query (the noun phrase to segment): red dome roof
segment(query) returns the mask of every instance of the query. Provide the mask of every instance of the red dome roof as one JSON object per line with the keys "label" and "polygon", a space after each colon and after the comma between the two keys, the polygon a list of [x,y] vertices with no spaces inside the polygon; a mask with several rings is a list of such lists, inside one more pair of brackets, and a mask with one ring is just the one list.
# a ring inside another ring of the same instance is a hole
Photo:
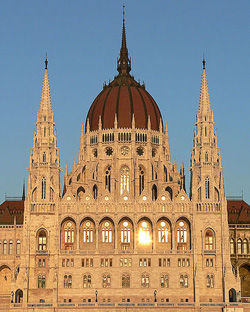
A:
{"label": "red dome roof", "polygon": [[122,75],[120,74],[108,85],[101,91],[92,104],[89,110],[87,117],[89,120],[90,130],[93,131],[98,129],[99,120],[99,116],[101,116],[102,125],[102,129],[114,128],[115,114],[117,115],[118,128],[132,128],[132,119],[134,113],[135,127],[145,129],[148,127],[148,117],[150,115],[151,129],[160,131],[159,130],[161,115],[160,111],[156,103],[149,93],[146,91],[144,86],[136,82],[132,76],[128,75]]}
{"label": "red dome roof", "polygon": [[130,74],[131,66],[131,61],[128,55],[128,50],[126,44],[125,22],[123,18],[122,42],[119,59],[117,63],[117,68],[119,75],[101,91],[92,104],[87,115],[87,120],[89,119],[90,132],[91,131],[97,130],[99,125],[99,116],[101,116],[102,125],[102,129],[114,128],[115,116],[117,116],[118,128],[132,128],[132,120],[134,114],[135,124],[136,128],[146,129],[148,126],[148,118],[150,115],[151,129],[159,131],[161,115],[160,111],[156,103],[149,93],[145,89],[144,85],[139,85]]}

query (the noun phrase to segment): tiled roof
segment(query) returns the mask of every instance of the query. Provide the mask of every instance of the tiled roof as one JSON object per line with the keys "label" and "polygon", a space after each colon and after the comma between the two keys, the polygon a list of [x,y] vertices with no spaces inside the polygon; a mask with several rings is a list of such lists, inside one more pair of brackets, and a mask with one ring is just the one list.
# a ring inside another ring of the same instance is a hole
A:
{"label": "tiled roof", "polygon": [[16,217],[16,224],[23,224],[24,206],[24,200],[5,200],[0,206],[0,224],[14,224],[14,217]]}
{"label": "tiled roof", "polygon": [[245,224],[249,223],[250,225],[250,206],[243,200],[229,200],[227,201],[228,219],[228,223],[231,224]]}

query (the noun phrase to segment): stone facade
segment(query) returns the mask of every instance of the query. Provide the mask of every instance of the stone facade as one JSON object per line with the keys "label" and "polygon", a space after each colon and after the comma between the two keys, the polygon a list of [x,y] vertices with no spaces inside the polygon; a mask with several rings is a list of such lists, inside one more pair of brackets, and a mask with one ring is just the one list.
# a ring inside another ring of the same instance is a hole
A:
{"label": "stone facade", "polygon": [[[67,309],[74,311],[117,311],[132,310],[140,311],[222,311],[232,311],[243,311],[240,301],[240,275],[234,274],[230,260],[230,251],[227,203],[224,191],[221,160],[209,97],[204,61],[199,105],[191,159],[191,191],[188,197],[185,187],[184,166],[178,171],[176,161],[171,162],[167,124],[163,127],[162,119],[152,99],[147,104],[145,86],[138,84],[130,74],[131,65],[126,46],[125,27],[123,23],[122,45],[118,65],[118,75],[100,94],[90,109],[85,129],[82,124],[78,162],[74,161],[71,173],[65,165],[63,196],[61,196],[60,178],[61,166],[53,112],[51,104],[47,64],[46,60],[40,108],[37,114],[36,129],[30,156],[28,188],[24,203],[24,219],[22,225],[10,222],[2,222],[0,228],[1,247],[0,296],[6,311],[18,310],[63,311]],[[140,108],[134,104],[137,100],[134,89],[139,92],[146,112],[146,119],[140,121]],[[129,113],[131,126],[125,128],[120,126],[127,121],[122,109],[127,102],[134,105]],[[120,97],[108,97],[118,85]],[[114,121],[113,127],[105,128],[108,119]],[[107,93],[105,102],[100,104],[103,92]],[[101,104],[103,113],[96,113]],[[121,95],[128,91],[129,97]],[[97,130],[95,126],[97,117],[98,123]],[[230,306],[231,301],[236,302]]]}

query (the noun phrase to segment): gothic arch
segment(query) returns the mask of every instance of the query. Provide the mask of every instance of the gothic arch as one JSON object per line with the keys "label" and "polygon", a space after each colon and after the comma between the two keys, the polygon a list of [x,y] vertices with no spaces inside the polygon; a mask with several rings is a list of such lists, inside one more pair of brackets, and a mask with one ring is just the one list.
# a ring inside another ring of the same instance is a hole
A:
{"label": "gothic arch", "polygon": [[44,252],[48,250],[48,232],[44,227],[40,227],[36,232],[36,250],[40,251],[41,252],[45,251]]}
{"label": "gothic arch", "polygon": [[94,219],[93,219],[90,217],[86,216],[81,220],[79,230],[80,248],[81,250],[88,249],[86,250],[91,250],[95,249],[96,235],[96,225]]}
{"label": "gothic arch", "polygon": [[107,216],[101,219],[99,223],[99,238],[98,236],[99,244],[99,248],[102,249],[106,250],[113,251],[113,250],[115,246],[115,225],[113,219]]}
{"label": "gothic arch", "polygon": [[135,234],[135,236],[137,240],[137,247],[139,250],[146,251],[152,251],[153,245],[153,224],[149,217],[143,216],[142,218],[141,216],[137,223],[137,231]]}
{"label": "gothic arch", "polygon": [[203,250],[209,251],[212,250],[216,250],[216,235],[214,229],[210,227],[207,227],[204,231],[204,243]]}
{"label": "gothic arch", "polygon": [[153,183],[152,190],[152,199],[153,201],[157,200],[157,195],[158,197],[157,190],[157,186],[154,184]]}
{"label": "gothic arch", "polygon": [[245,263],[241,265],[239,269],[239,273],[241,282],[241,296],[242,298],[246,297],[250,297],[250,286],[249,288],[250,282],[250,263]]}
{"label": "gothic arch", "polygon": [[173,197],[173,192],[171,187],[167,186],[165,189],[165,191],[169,193],[170,197],[171,201]]}
{"label": "gothic arch", "polygon": [[176,239],[175,237],[177,250],[190,250],[191,248],[191,224],[187,217],[183,216],[177,219],[175,225],[175,231]]}
{"label": "gothic arch", "polygon": [[61,236],[60,234],[61,240],[61,249],[66,250],[72,250],[76,249],[76,232],[77,232],[76,228],[76,224],[75,220],[71,217],[65,217],[61,223]]}
{"label": "gothic arch", "polygon": [[118,240],[118,248],[122,251],[130,250],[134,248],[134,225],[132,220],[128,217],[124,216],[119,221],[117,226],[118,234],[117,236]]}
{"label": "gothic arch", "polygon": [[80,199],[82,197],[85,192],[85,190],[81,185],[77,190],[77,195]]}
{"label": "gothic arch", "polygon": [[171,222],[167,217],[163,216],[157,220],[155,228],[156,244],[156,248],[160,250],[171,250],[172,248],[172,226]]}
{"label": "gothic arch", "polygon": [[[11,289],[11,270],[9,266],[4,264],[0,267],[0,295],[4,295],[5,296],[10,297]],[[10,302],[10,299],[8,299],[8,302]]]}

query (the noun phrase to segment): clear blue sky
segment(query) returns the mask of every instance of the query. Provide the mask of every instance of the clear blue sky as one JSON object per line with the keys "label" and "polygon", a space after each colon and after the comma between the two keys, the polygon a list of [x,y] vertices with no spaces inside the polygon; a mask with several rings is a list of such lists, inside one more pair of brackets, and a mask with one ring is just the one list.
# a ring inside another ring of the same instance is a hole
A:
{"label": "clear blue sky", "polygon": [[113,78],[116,73],[116,58],[120,50],[122,19],[122,3],[126,5],[126,27],[129,52],[132,59],[132,73],[136,79],[144,80],[147,88],[158,104],[162,113],[164,121],[168,121],[172,162],[176,156],[178,167],[184,162],[186,171],[186,178],[189,182],[189,165],[196,111],[198,107],[203,52],[207,61],[207,72],[211,103],[218,133],[218,143],[221,149],[226,195],[241,195],[243,190],[245,200],[250,204],[250,125],[249,121],[250,105],[250,1],[212,0],[150,0],[104,0],[56,0],[52,1],[36,0],[0,1],[1,70],[0,81],[0,144],[1,148],[0,187],[0,202],[4,200],[4,196],[21,196],[23,179],[27,180],[28,175],[27,170],[38,108],[40,103],[45,53],[48,51],[50,83],[53,109],[55,114],[62,167],[68,162],[70,169],[74,156],[77,160],[81,123],[85,121],[89,106],[102,88],[103,82]]}

